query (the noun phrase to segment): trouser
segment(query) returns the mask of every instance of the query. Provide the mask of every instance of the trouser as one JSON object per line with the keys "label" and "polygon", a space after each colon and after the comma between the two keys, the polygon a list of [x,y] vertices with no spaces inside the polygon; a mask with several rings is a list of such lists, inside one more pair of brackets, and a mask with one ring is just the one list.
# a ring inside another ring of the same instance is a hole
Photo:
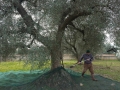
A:
{"label": "trouser", "polygon": [[91,74],[92,79],[94,79],[94,73],[92,63],[88,64],[84,63],[84,68],[82,73],[82,77],[83,76],[85,72],[89,69],[89,70]]}

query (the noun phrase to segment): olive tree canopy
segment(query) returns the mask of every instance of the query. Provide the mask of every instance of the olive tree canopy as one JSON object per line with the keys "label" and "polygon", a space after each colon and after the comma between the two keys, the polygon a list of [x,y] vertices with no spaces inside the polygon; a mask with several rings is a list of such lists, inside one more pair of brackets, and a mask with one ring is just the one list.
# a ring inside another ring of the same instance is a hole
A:
{"label": "olive tree canopy", "polygon": [[[112,35],[116,41],[117,42],[119,31],[119,11],[120,7],[119,5],[120,1],[118,0],[83,0],[32,0],[0,0],[0,29],[1,27],[0,40],[3,41],[4,39],[4,43],[1,42],[1,47],[2,49],[4,45],[5,47],[5,44],[14,46],[14,48],[16,48],[21,47],[19,48],[27,47],[31,47],[36,44],[35,43],[35,42],[40,43],[37,45],[42,45],[48,49],[51,57],[51,69],[61,66],[61,57],[62,50],[61,46],[63,37],[65,35],[65,31],[67,34],[68,30],[67,28],[72,27],[73,29],[72,28],[73,31],[78,30],[83,36],[87,37],[91,34],[92,36],[94,32],[93,30],[96,30],[95,36],[98,36],[105,31]],[[85,28],[86,28],[83,35],[83,29],[82,28],[83,24]],[[90,38],[88,39],[93,40],[94,36]],[[78,22],[79,24],[75,23]],[[1,50],[4,51],[4,49]]]}

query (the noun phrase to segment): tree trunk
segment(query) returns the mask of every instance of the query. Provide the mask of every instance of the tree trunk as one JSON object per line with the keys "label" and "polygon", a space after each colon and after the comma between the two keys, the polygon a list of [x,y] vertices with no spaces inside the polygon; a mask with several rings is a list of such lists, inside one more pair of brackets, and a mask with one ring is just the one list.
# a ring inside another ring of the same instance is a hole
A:
{"label": "tree trunk", "polygon": [[51,51],[51,69],[53,69],[61,66],[61,61],[60,56],[61,58],[59,50],[55,50],[55,49]]}
{"label": "tree trunk", "polygon": [[62,38],[64,34],[64,30],[66,30],[60,27],[58,27],[58,30],[56,36],[56,41],[54,45],[53,43],[53,46],[51,50],[51,69],[52,69],[62,66],[61,61],[62,56],[62,52],[61,48]]}

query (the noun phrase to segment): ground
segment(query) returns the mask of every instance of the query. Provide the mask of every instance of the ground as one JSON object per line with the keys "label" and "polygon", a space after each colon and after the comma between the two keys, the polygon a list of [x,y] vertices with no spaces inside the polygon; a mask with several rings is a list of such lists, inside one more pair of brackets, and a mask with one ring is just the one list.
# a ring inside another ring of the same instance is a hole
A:
{"label": "ground", "polygon": [[[9,80],[9,84],[8,81],[0,86],[0,90],[120,90],[120,82],[115,81],[104,77],[99,75],[95,75],[95,78],[99,80],[97,81],[92,81],[90,75],[86,75],[83,77],[81,77],[81,73],[75,72],[69,69],[65,69],[61,67],[51,71],[45,71],[43,72],[37,71],[37,73],[25,73],[25,72],[21,74],[15,74],[12,72],[10,73],[11,77],[11,78],[7,80]],[[12,76],[14,79],[16,76],[16,80],[12,80]],[[30,80],[30,77],[34,77],[34,78]],[[27,83],[27,77],[29,81]],[[2,81],[0,80],[2,82],[4,81],[2,78]],[[23,80],[21,81],[19,83],[19,80]],[[6,77],[9,77],[9,75],[7,74],[8,76]],[[20,78],[21,76],[21,79],[18,78]],[[25,82],[24,80],[25,78]],[[18,82],[17,80],[18,79]]]}

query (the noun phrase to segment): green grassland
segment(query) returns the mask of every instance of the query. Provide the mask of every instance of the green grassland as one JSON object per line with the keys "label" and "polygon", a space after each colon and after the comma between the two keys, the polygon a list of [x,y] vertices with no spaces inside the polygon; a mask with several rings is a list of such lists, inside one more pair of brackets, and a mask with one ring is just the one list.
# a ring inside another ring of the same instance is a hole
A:
{"label": "green grassland", "polygon": [[10,61],[8,62],[1,62],[0,65],[0,72],[13,71],[23,71],[30,70],[31,65],[30,64],[26,65],[23,61]]}
{"label": "green grassland", "polygon": [[35,70],[39,70],[37,69],[43,70],[47,68],[50,68],[50,62],[49,61],[45,63],[42,63],[42,65],[39,64],[39,62],[32,62],[32,65],[30,62],[24,61],[10,61],[6,62],[0,62],[0,72],[14,71],[22,71]]}
{"label": "green grassland", "polygon": [[[119,76],[120,72],[120,61],[118,60],[94,60],[93,63],[94,70],[95,74],[98,74],[108,78],[111,78],[112,79],[120,82],[120,74]],[[26,64],[25,62],[21,61],[10,61],[8,62],[1,62],[0,65],[0,72],[15,71],[26,71],[31,70],[31,67],[34,67],[34,69],[38,69],[37,67],[39,66],[37,65],[32,66],[31,64]],[[77,72],[82,72],[83,68],[83,64],[79,65],[77,65],[73,68],[70,68],[70,66],[76,63],[76,60],[64,60],[64,67],[68,69],[71,69]],[[48,62],[42,67],[39,68],[41,69],[50,68],[50,62]],[[86,74],[90,74],[88,70],[86,73]]]}

